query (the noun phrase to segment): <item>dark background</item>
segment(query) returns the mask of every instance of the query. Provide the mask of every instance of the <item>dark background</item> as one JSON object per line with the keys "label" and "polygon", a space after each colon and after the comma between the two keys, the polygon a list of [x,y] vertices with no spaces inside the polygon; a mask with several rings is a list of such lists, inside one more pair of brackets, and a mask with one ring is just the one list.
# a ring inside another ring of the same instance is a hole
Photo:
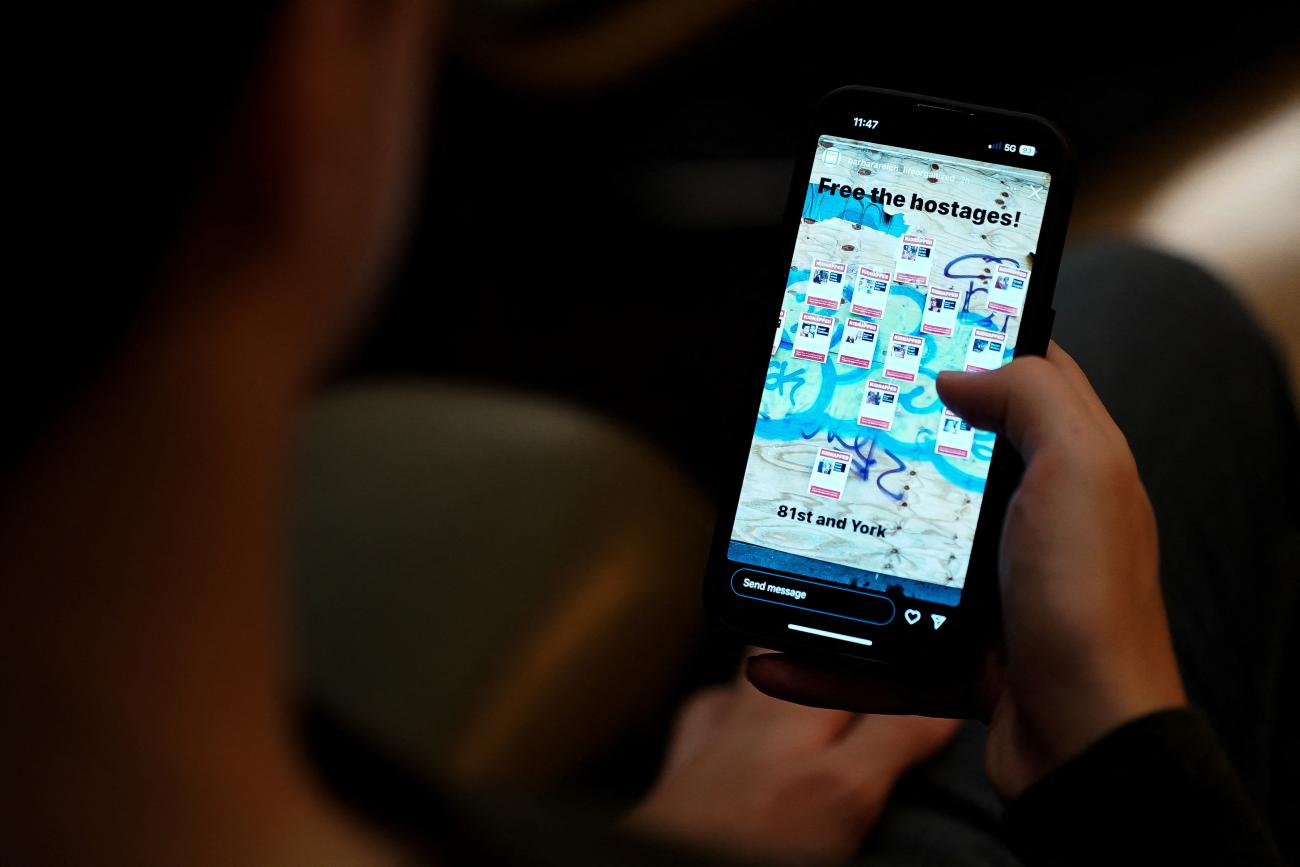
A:
{"label": "dark background", "polygon": [[[687,319],[683,297],[697,290],[703,268],[721,266],[727,275],[713,310],[771,319],[772,304],[746,302],[772,287],[758,276],[781,264],[786,242],[777,231],[797,138],[817,97],[838,86],[857,83],[1042,114],[1062,126],[1079,151],[1082,191],[1137,137],[1223,91],[1295,47],[1295,26],[1246,15],[1169,17],[1130,8],[1042,7],[1043,21],[983,4],[956,14],[931,7],[881,9],[867,4],[766,2],[742,11],[629,80],[574,96],[501,84],[455,52],[440,84],[426,188],[407,255],[373,330],[339,374],[345,378],[379,375],[456,377],[518,386],[573,399],[630,423],[676,455],[708,488],[714,485],[705,437],[735,405],[739,355],[724,341],[700,341],[701,319]],[[542,36],[584,26],[610,4],[576,3],[488,22],[487,34]],[[501,348],[507,332],[513,345],[530,347],[524,355]]]}

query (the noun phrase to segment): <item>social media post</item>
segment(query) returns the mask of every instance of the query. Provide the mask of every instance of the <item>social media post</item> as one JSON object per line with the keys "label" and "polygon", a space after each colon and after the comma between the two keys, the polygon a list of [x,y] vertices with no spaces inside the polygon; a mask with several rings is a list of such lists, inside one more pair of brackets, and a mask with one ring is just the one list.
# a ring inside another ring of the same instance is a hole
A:
{"label": "social media post", "polygon": [[822,575],[838,574],[845,584],[883,589],[896,585],[910,596],[955,604],[964,582],[994,443],[993,433],[975,429],[941,403],[933,384],[941,370],[993,371],[1013,358],[1050,180],[1044,173],[825,136],[810,171],[804,214],[800,222],[732,534],[734,551],[745,562]]}

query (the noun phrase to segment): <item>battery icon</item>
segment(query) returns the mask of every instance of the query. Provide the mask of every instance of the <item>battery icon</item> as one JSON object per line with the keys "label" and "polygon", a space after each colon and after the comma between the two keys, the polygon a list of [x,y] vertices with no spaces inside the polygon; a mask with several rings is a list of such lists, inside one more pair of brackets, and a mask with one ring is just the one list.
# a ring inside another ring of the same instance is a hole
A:
{"label": "battery icon", "polygon": [[1021,155],[1028,156],[1034,156],[1036,153],[1036,148],[1032,145],[1020,145],[1018,150]]}

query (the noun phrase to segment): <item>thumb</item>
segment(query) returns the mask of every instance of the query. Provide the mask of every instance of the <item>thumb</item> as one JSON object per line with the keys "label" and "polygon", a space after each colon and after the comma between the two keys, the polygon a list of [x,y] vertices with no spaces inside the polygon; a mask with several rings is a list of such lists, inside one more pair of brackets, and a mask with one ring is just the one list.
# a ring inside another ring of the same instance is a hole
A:
{"label": "thumb", "polygon": [[943,403],[975,427],[1005,434],[1027,462],[1045,445],[1068,438],[1069,432],[1083,422],[1086,412],[1079,397],[1059,368],[1045,358],[1034,356],[1015,358],[1009,365],[995,371],[970,373],[954,371],[942,371],[937,378],[937,390]]}

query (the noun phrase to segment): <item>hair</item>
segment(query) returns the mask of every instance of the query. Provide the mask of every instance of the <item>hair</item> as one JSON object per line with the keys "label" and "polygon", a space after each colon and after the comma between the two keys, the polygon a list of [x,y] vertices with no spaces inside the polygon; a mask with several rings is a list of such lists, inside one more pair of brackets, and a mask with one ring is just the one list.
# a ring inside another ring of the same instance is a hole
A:
{"label": "hair", "polygon": [[[40,185],[25,216],[33,244],[19,255],[36,266],[20,281],[12,272],[4,319],[10,327],[3,343],[7,413],[0,448],[0,469],[11,470],[128,338],[137,319],[159,288],[159,275],[221,143],[262,64],[279,7],[276,3],[176,3],[162,10],[113,7],[103,22],[78,20],[76,30],[94,44],[73,50],[61,45],[47,56],[73,57],[38,111],[22,125],[37,152],[29,178]],[[48,67],[32,70],[35,81],[52,72]]]}

